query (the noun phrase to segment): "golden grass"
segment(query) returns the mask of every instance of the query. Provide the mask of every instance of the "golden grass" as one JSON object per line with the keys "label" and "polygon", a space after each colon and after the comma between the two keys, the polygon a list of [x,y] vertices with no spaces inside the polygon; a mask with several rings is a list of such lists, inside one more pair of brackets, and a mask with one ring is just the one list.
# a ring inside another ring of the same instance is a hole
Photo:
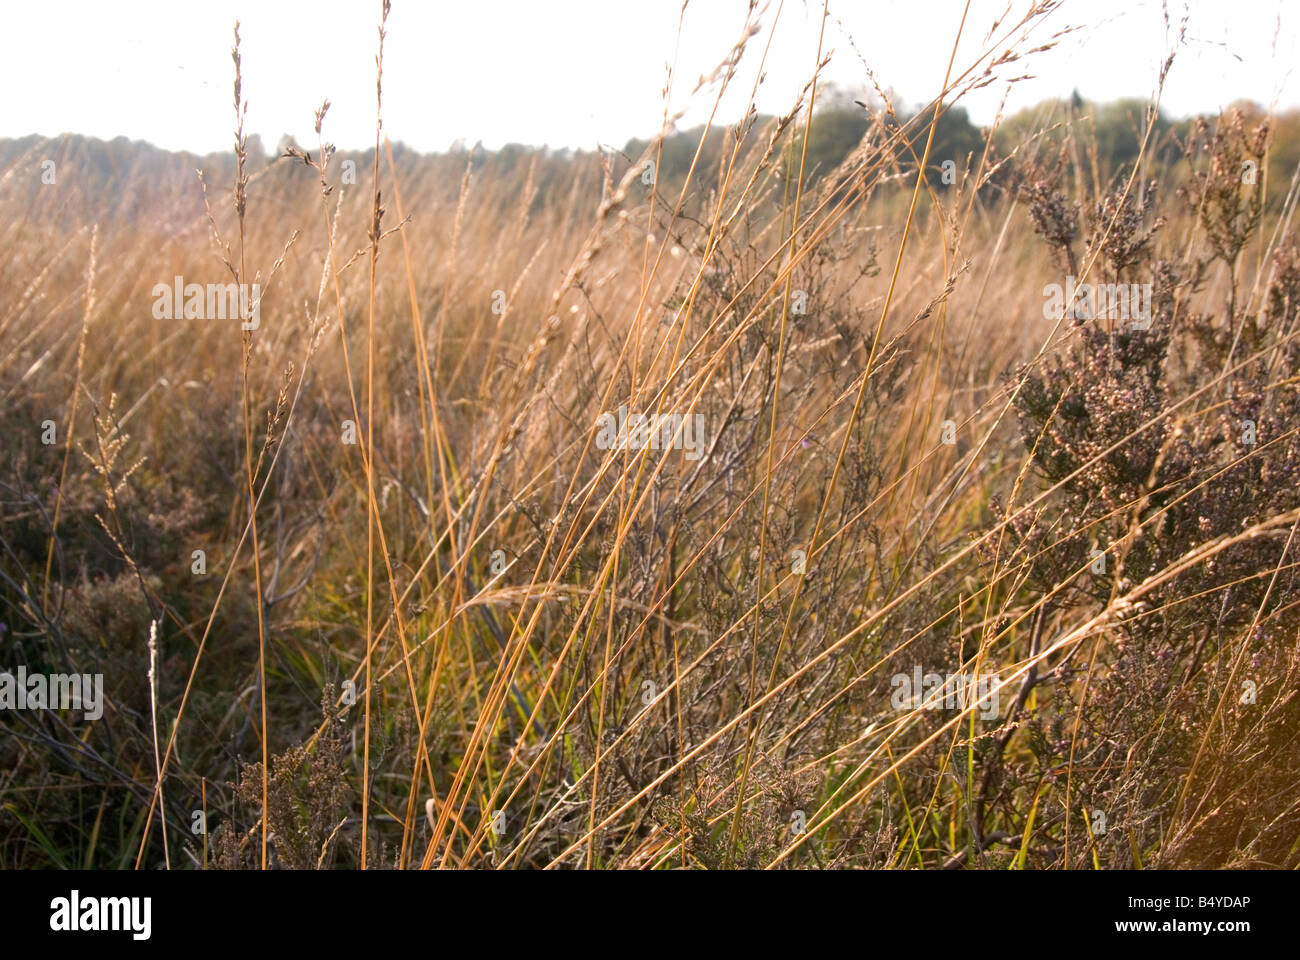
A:
{"label": "golden grass", "polygon": [[[374,154],[338,156],[323,137],[328,102],[315,115],[319,142],[263,165],[246,153],[236,34],[236,158],[195,185],[181,157],[138,179],[139,209],[108,208],[94,157],[74,143],[40,143],[4,175],[6,270],[0,285],[0,387],[21,431],[55,419],[59,445],[24,442],[8,461],[4,597],[29,661],[102,668],[113,698],[91,754],[69,762],[61,733],[14,723],[13,764],[0,793],[25,826],[0,835],[8,862],[122,865],[418,867],[1056,867],[1296,865],[1297,655],[1293,539],[1300,512],[1286,486],[1300,449],[1290,411],[1296,330],[1288,270],[1294,186],[1225,264],[1208,241],[1221,195],[1203,181],[1126,264],[1119,241],[1140,235],[1126,209],[1157,181],[1164,202],[1204,157],[1212,168],[1235,157],[1230,137],[1177,167],[1154,168],[1150,125],[1137,162],[1103,181],[1086,124],[1049,117],[1008,156],[954,157],[963,179],[944,191],[927,177],[940,118],[970,89],[1044,40],[1051,2],[997,28],[971,63],[957,61],[958,24],[941,95],[909,119],[884,110],[837,171],[807,169],[823,53],[787,116],[730,127],[716,170],[703,167],[704,138],[681,182],[641,181],[646,160],[662,170],[663,135],[640,157],[530,155],[514,167],[469,154],[423,157],[391,147],[382,127],[382,4]],[[1158,259],[1182,266],[1148,342],[1111,327],[1104,350],[1078,325],[1043,317],[1043,288],[1076,264],[1083,281],[1160,279]],[[261,326],[153,318],[153,283],[220,281],[220,271],[263,289]],[[892,678],[916,667],[987,678],[1004,703],[997,720],[979,720],[979,706],[891,708]],[[704,453],[598,445],[599,416],[619,410],[704,417]],[[137,724],[143,618],[158,622],[157,715],[166,735]],[[1078,235],[1055,247],[1033,234],[1051,189],[1082,214]],[[1257,395],[1260,444],[1233,452],[1215,427]],[[755,38],[780,28],[750,20],[709,87],[715,110]],[[19,190],[22,169],[47,150],[58,160],[59,190]],[[1131,372],[1167,334],[1153,388]],[[1091,411],[1086,442],[1069,433],[1080,403]],[[1204,534],[1186,541],[1186,511],[1204,513]],[[232,204],[213,200],[220,177],[235,184]],[[1039,411],[1041,384],[1069,383]],[[210,558],[205,577],[189,572],[196,549]],[[199,809],[212,835],[187,831]],[[1124,487],[1126,463],[1150,473]]]}

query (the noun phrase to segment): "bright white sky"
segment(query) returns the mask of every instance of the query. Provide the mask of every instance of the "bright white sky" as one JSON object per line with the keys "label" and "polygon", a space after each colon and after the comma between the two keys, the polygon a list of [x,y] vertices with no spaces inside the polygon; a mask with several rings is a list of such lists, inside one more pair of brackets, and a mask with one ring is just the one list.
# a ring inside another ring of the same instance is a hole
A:
{"label": "bright white sky", "polygon": [[[121,135],[169,148],[205,152],[230,148],[232,126],[232,26],[240,19],[248,129],[272,149],[283,132],[313,144],[312,113],[325,97],[332,102],[325,135],[343,148],[362,148],[374,141],[374,59],[379,0],[124,0],[5,0],[2,11],[0,137],[71,132],[108,139]],[[666,65],[674,56],[680,0],[395,0],[389,22],[384,81],[385,133],[419,150],[444,150],[456,139],[496,147],[509,141],[589,148],[651,134],[660,126]],[[1189,0],[1188,44],[1178,53],[1163,102],[1171,115],[1214,110],[1239,97],[1288,106],[1300,103],[1300,86],[1291,74],[1300,35],[1300,3],[1277,0]],[[1015,86],[1009,109],[1078,90],[1090,100],[1149,95],[1168,44],[1159,0],[1068,0],[1031,39],[1034,46],[1067,24],[1084,26],[1056,50],[1012,66],[1003,78],[1032,72],[1036,78]],[[939,89],[964,0],[832,0],[824,47],[835,53],[826,78],[858,91],[865,88],[864,62],[911,105],[927,100]],[[786,0],[758,102],[764,113],[787,110],[810,74],[815,59],[821,0]],[[674,110],[733,45],[743,23],[747,0],[692,0],[687,9],[674,94]],[[779,0],[759,0],[769,8],[719,119],[734,122],[749,91]],[[1027,0],[973,0],[961,51],[973,51],[1010,1],[1017,19]],[[966,101],[975,122],[989,122],[1005,89],[999,83]],[[700,94],[682,126],[703,121],[712,98]],[[1176,27],[1185,4],[1171,0],[1170,16]]]}

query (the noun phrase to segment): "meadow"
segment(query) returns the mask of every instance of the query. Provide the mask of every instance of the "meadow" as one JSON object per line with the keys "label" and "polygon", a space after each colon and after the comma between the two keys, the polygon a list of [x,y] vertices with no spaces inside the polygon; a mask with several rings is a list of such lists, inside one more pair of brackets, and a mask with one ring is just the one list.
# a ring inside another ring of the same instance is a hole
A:
{"label": "meadow", "polygon": [[[821,87],[816,69],[789,112],[683,132],[674,125],[618,151],[462,150],[419,155],[377,127],[373,150],[334,151],[328,102],[315,114],[316,143],[249,144],[236,34],[231,154],[198,158],[122,141],[32,137],[0,144],[0,671],[103,677],[103,711],[0,709],[0,864],[7,868],[1079,869],[1300,867],[1300,377],[1300,249],[1293,220],[1300,181],[1300,117],[1245,103],[1175,123],[1155,109],[1050,101],[959,137],[963,93],[1054,54],[1046,1],[998,27],[922,109],[902,113],[879,88],[862,107]],[[767,24],[754,20],[697,93],[708,100],[742,81],[739,64],[762,63]],[[236,285],[246,296],[239,314],[186,305],[185,285]],[[175,310],[156,304],[178,279]]]}

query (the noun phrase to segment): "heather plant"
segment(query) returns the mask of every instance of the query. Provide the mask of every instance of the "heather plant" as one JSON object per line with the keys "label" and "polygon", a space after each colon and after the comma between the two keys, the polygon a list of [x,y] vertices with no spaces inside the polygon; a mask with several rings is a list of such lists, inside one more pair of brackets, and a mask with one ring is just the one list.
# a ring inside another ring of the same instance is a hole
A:
{"label": "heather plant", "polygon": [[[1050,495],[1032,510],[1011,518],[1018,558],[1050,613],[1083,605],[1107,617],[1113,652],[1086,665],[1086,694],[1068,759],[1072,769],[1079,756],[1099,775],[1081,778],[1076,788],[1089,807],[1108,810],[1135,849],[1156,849],[1169,865],[1219,866],[1231,862],[1283,863],[1294,853],[1285,845],[1225,846],[1210,854],[1194,831],[1222,829],[1214,820],[1181,828],[1190,834],[1168,853],[1162,849],[1184,809],[1188,790],[1153,773],[1155,762],[1196,773],[1206,747],[1201,718],[1249,706],[1236,698],[1242,656],[1270,638],[1294,634],[1298,625],[1289,600],[1296,588],[1291,553],[1297,506],[1297,398],[1293,384],[1277,379],[1278,363],[1294,354],[1294,341],[1283,321],[1290,298],[1290,245],[1276,251],[1263,326],[1252,320],[1234,364],[1223,332],[1247,329],[1247,316],[1191,314],[1188,298],[1205,267],[1197,258],[1158,260],[1134,204],[1109,198],[1098,205],[1098,221],[1127,239],[1103,239],[1097,248],[1117,274],[1147,271],[1154,279],[1154,312],[1150,330],[1118,329],[1086,320],[1064,354],[1040,370],[1022,370],[1016,401],[1023,442]],[[1198,176],[1191,189],[1197,209],[1218,211],[1205,224],[1208,242],[1230,271],[1250,235],[1253,199],[1226,212],[1223,179]],[[1234,165],[1243,140],[1239,116],[1223,121],[1227,132],[1210,136],[1215,170]],[[1193,360],[1174,370],[1170,346],[1190,342]],[[1081,663],[1055,669],[1056,682],[1066,683],[1084,671]],[[1241,732],[1225,736],[1212,749],[1231,755]],[[1182,845],[1202,848],[1193,860],[1183,861]],[[1141,213],[1150,210],[1155,190],[1148,189]],[[1227,298],[1229,312],[1238,301],[1235,290]],[[1284,818],[1295,813],[1269,803]]]}

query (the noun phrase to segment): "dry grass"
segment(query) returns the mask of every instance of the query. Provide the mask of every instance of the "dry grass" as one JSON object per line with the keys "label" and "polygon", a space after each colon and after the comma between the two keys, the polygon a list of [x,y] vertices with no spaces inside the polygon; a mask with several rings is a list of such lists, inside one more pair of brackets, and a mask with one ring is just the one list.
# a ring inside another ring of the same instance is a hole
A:
{"label": "dry grass", "polygon": [[[206,164],[201,195],[186,157],[144,174],[103,169],[77,142],[38,141],[0,176],[0,392],[9,415],[0,483],[5,666],[104,674],[105,717],[5,711],[0,766],[4,866],[438,867],[1211,867],[1300,865],[1300,621],[1296,609],[1300,266],[1292,220],[1291,169],[1273,169],[1269,126],[1235,113],[1202,127],[1178,163],[1139,162],[1101,175],[1089,127],[1063,111],[1003,155],[932,156],[936,120],[969,89],[1051,39],[1043,3],[988,37],[977,62],[952,62],[943,95],[908,120],[882,111],[837,171],[806,169],[819,66],[787,116],[728,129],[720,162],[673,183],[643,181],[663,137],[642,157],[533,155],[511,164],[393,150],[377,127],[374,154],[338,156],[325,140],[328,104],[315,117],[320,142],[263,164],[247,152],[238,79],[236,159]],[[174,278],[262,284],[261,322],[154,319],[151,288]],[[1069,274],[1094,283],[1151,283],[1151,327],[1043,314],[1044,288]],[[702,452],[601,445],[600,415],[620,410],[703,418]],[[895,706],[896,679],[917,669],[989,682],[1001,708]],[[721,96],[780,21],[749,24],[701,96]],[[948,158],[962,173],[949,189],[915,173]],[[28,187],[45,157],[56,160],[57,185]]]}

